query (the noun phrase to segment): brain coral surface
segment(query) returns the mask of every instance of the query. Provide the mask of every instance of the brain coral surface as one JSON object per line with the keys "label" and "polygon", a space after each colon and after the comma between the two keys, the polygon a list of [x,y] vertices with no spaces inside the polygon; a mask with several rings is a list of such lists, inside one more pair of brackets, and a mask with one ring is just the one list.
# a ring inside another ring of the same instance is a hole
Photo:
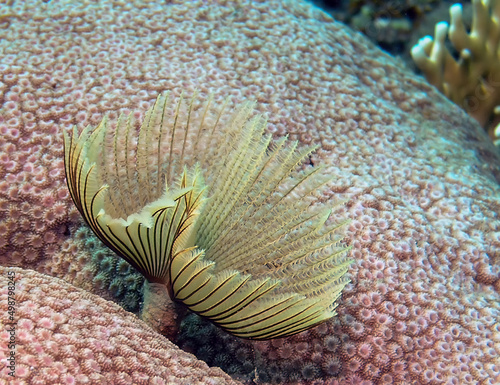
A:
{"label": "brain coral surface", "polygon": [[[477,124],[396,61],[311,5],[300,1],[49,1],[4,1],[0,8],[0,263],[5,266],[18,266],[65,279],[72,284],[111,299],[117,292],[134,309],[140,299],[122,291],[142,283],[98,245],[82,224],[69,197],[64,181],[62,131],[97,124],[105,113],[115,120],[120,112],[133,112],[139,119],[161,91],[213,94],[218,102],[230,95],[232,105],[252,98],[269,121],[269,131],[276,136],[286,135],[302,144],[317,144],[321,147],[311,158],[311,165],[322,164],[333,179],[321,200],[325,204],[340,198],[348,201],[338,215],[352,219],[347,236],[355,261],[349,272],[351,282],[346,288],[338,308],[339,316],[319,327],[291,338],[255,344],[231,340],[225,348],[225,355],[213,353],[225,338],[216,333],[199,336],[195,343],[184,338],[185,348],[216,361],[243,380],[259,383],[374,384],[500,384],[499,268],[500,260],[500,159]],[[48,304],[34,301],[31,305],[39,315]],[[90,358],[79,354],[80,365],[90,365]],[[26,277],[27,282],[39,282],[40,276]],[[78,290],[71,298],[88,298]],[[108,317],[117,309],[104,306]],[[73,365],[62,357],[61,365]],[[99,322],[91,316],[86,322]]]}

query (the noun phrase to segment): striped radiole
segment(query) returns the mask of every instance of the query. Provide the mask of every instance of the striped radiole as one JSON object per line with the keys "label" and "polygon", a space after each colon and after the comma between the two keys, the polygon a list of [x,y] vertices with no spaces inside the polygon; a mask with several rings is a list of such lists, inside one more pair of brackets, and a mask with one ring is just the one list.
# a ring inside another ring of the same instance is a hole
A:
{"label": "striped radiole", "polygon": [[333,220],[332,208],[319,204],[319,197],[330,181],[321,168],[301,164],[316,149],[282,138],[275,140],[264,132],[267,124],[263,117],[253,112],[254,104],[247,102],[230,113],[228,101],[216,102],[210,96],[205,100],[197,94],[187,100],[180,95],[177,102],[167,94],[159,96],[140,126],[130,116],[121,116],[113,126],[105,117],[96,128],[86,127],[79,135],[75,127],[72,136],[65,133],[65,171],[71,196],[82,216],[101,241],[143,274],[148,281],[166,285],[171,298],[235,336],[258,340],[289,336],[314,326],[334,316],[338,298],[348,281],[346,273],[351,262],[347,257],[349,248],[342,244],[344,221]]}

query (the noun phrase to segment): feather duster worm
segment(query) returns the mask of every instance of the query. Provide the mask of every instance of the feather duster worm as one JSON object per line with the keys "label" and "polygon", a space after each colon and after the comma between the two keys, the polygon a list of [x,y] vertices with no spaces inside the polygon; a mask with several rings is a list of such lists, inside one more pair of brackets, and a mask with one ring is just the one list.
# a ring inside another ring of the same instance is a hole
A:
{"label": "feather duster worm", "polygon": [[203,104],[196,95],[188,101],[182,98],[175,104],[167,94],[159,96],[137,132],[131,117],[121,116],[113,128],[105,117],[96,129],[87,126],[79,136],[75,128],[72,136],[65,135],[65,170],[70,193],[83,218],[102,241],[144,275],[148,281],[166,286],[170,298],[238,337],[259,340],[289,336],[314,326],[334,316],[337,299],[348,280],[345,276],[350,262],[347,258],[348,248],[342,245],[341,227],[346,223],[327,223],[331,210],[314,205],[314,198],[327,181],[318,167],[299,168],[300,164],[315,148],[298,148],[298,143],[283,138],[276,140],[264,133],[267,121],[261,116],[252,116],[253,104],[245,103],[233,113],[226,113],[227,102],[217,111],[211,98]]}

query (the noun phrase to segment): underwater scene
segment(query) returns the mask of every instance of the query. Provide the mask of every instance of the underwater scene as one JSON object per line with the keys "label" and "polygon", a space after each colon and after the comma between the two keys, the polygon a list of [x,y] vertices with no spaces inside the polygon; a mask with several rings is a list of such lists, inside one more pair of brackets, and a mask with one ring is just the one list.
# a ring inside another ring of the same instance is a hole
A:
{"label": "underwater scene", "polygon": [[310,0],[0,0],[0,384],[265,385],[500,385],[500,0]]}

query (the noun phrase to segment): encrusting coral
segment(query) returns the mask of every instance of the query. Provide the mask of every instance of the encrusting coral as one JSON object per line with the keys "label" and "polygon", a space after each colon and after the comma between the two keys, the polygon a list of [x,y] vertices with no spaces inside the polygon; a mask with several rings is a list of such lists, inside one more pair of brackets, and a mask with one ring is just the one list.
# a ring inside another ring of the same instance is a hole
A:
{"label": "encrusting coral", "polygon": [[[451,100],[463,108],[483,126],[497,145],[500,145],[500,80],[500,0],[473,0],[473,17],[471,29],[468,33],[464,24],[461,4],[456,4],[450,7],[450,25],[445,22],[441,22],[436,25],[434,38],[427,36],[421,39],[411,50],[411,54],[415,63],[422,71],[429,82],[435,86]],[[447,35],[458,55],[457,60],[448,49],[446,43]]]}
{"label": "encrusting coral", "polygon": [[[148,319],[158,318],[156,308],[154,318],[147,314],[152,303],[167,305],[164,300],[150,298],[156,296],[170,297],[234,335],[257,340],[289,336],[310,328],[334,316],[335,303],[348,281],[345,276],[350,262],[346,257],[348,249],[340,244],[342,236],[337,233],[346,222],[326,224],[332,209],[311,204],[313,197],[320,195],[327,181],[317,166],[298,171],[294,170],[314,149],[309,146],[297,151],[297,142],[287,143],[286,138],[274,141],[269,134],[265,135],[266,121],[260,116],[251,117],[252,103],[245,103],[232,114],[225,113],[225,105],[216,111],[210,98],[201,108],[196,93],[187,104],[182,97],[174,104],[168,96],[159,96],[153,107],[148,111],[137,136],[131,117],[121,116],[113,131],[106,117],[94,131],[90,125],[78,136],[75,126],[72,138],[65,134],[65,166],[70,193],[82,216],[100,239],[142,273],[150,283],[166,285],[163,292],[156,286],[146,295],[143,316]],[[173,310],[168,307],[167,317]]]}
{"label": "encrusting coral", "polygon": [[[219,368],[211,368],[191,355],[182,351],[169,341],[161,336],[132,314],[125,311],[119,306],[75,287],[62,280],[24,269],[0,267],[0,323],[2,327],[0,333],[0,383],[5,384],[24,384],[37,385],[60,384],[75,384],[194,385],[239,385]],[[8,375],[7,359],[10,355],[9,343],[11,335],[2,326],[9,323],[7,308],[8,288],[7,277],[15,277],[15,358],[15,378]]]}
{"label": "encrusting coral", "polygon": [[[349,283],[344,289],[336,318],[289,338],[254,342],[236,338],[191,314],[181,327],[180,347],[255,383],[343,384],[500,384],[499,306],[500,204],[500,158],[483,128],[460,108],[398,62],[309,3],[297,0],[235,1],[121,1],[27,0],[8,7],[18,16],[2,23],[0,34],[0,264],[21,266],[70,281],[73,285],[109,298],[111,284],[118,278],[128,279],[123,262],[104,250],[83,221],[69,195],[64,176],[63,132],[98,124],[106,114],[112,122],[131,111],[139,121],[161,91],[172,90],[172,97],[195,92],[212,95],[219,106],[229,94],[235,106],[255,97],[257,111],[268,118],[268,131],[276,138],[288,135],[302,147],[319,145],[307,163],[324,165],[334,182],[318,200],[327,206],[332,197],[347,201],[338,214],[353,219],[346,231],[354,263],[348,268]],[[82,354],[78,363],[86,365],[92,361]]]}

